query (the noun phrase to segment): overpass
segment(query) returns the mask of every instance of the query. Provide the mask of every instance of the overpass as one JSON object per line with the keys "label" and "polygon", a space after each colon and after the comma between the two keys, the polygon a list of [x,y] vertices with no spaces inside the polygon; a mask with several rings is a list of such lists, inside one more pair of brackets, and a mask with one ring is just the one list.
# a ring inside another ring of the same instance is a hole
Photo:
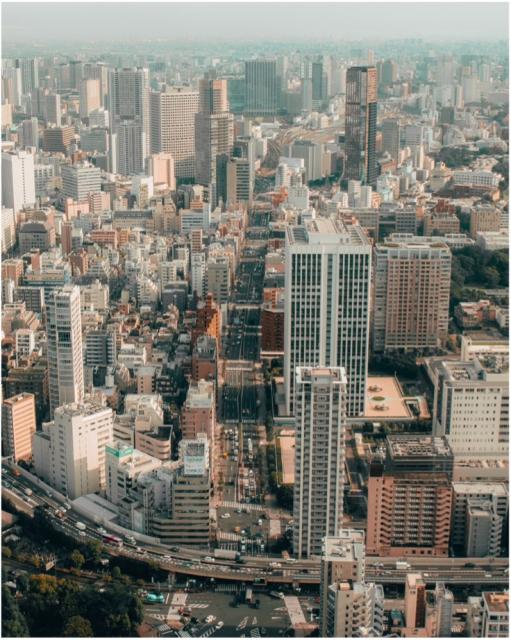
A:
{"label": "overpass", "polygon": [[[119,526],[104,522],[92,513],[85,515],[83,509],[76,515],[73,505],[66,511],[64,520],[58,515],[68,500],[27,472],[22,469],[22,477],[10,478],[12,487],[2,489],[6,496],[16,503],[25,502],[25,512],[33,515],[34,506],[44,506],[48,521],[54,529],[59,530],[80,543],[94,540],[102,542],[109,555],[124,556],[145,562],[151,562],[169,573],[239,582],[264,582],[269,584],[319,585],[320,558],[286,561],[278,557],[246,556],[241,563],[218,558],[213,564],[205,559],[212,551],[182,546],[172,553],[167,546],[158,543],[146,542],[149,538],[137,532],[131,532],[141,545],[135,548],[125,546],[119,548],[105,543],[98,527],[112,528],[113,533],[118,535]],[[442,582],[455,585],[474,584],[501,587],[508,584],[508,558],[483,558],[409,557],[405,558],[367,557],[366,562],[366,575],[368,580],[383,584],[404,584],[407,573],[420,572],[427,583]],[[404,571],[395,567],[397,560],[406,560],[410,565],[410,569]],[[26,487],[32,488],[33,494],[27,498],[23,492]],[[79,521],[86,525],[85,531],[78,530],[75,524]],[[278,562],[281,567],[269,567],[270,563]]]}

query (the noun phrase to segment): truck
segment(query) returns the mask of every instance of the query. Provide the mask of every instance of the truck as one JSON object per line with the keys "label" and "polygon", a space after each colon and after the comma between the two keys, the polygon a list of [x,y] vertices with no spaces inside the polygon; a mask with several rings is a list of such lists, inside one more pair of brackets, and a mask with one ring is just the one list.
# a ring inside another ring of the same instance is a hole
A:
{"label": "truck", "polygon": [[85,531],[86,529],[86,525],[83,523],[79,521],[77,521],[76,524],[76,528],[81,531]]}
{"label": "truck", "polygon": [[408,562],[404,561],[396,561],[396,570],[405,571],[409,570],[411,567],[411,566]]}
{"label": "truck", "polygon": [[224,559],[237,561],[240,557],[239,551],[224,549],[214,549],[214,557],[220,559]]}

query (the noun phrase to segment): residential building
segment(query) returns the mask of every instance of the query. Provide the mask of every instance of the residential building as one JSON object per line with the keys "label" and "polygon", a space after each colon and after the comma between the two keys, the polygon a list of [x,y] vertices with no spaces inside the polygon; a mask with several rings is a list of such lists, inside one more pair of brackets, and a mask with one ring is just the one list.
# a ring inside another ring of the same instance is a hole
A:
{"label": "residential building", "polygon": [[451,518],[451,506],[452,502],[450,478],[447,473],[434,471],[400,472],[389,470],[385,462],[374,459],[370,465],[370,475],[368,481],[368,506],[367,551],[369,555],[391,556],[398,557],[411,555],[426,556],[444,556],[448,555]]}
{"label": "residential building", "polygon": [[214,442],[216,419],[215,383],[210,381],[200,380],[196,385],[191,385],[188,390],[186,399],[182,409],[181,418],[181,430],[184,438],[191,439],[195,438],[201,433],[206,434],[210,442]]}
{"label": "residential building", "polygon": [[2,152],[2,206],[13,210],[15,214],[22,209],[28,206],[33,206],[36,201],[35,190],[34,167],[34,156],[26,151],[13,151],[11,152]]}
{"label": "residential building", "polygon": [[502,213],[498,208],[490,205],[477,205],[471,209],[469,214],[470,222],[470,237],[476,241],[478,232],[499,232],[502,227],[501,217]]}
{"label": "residential building", "polygon": [[155,188],[158,187],[168,189],[175,192],[176,188],[175,161],[171,153],[159,152],[161,153],[154,153],[147,158],[148,172],[152,177]]}
{"label": "residential building", "polygon": [[81,403],[84,398],[84,388],[82,342],[82,330],[80,296],[80,290],[78,286],[67,285],[62,288],[57,288],[50,293],[47,309],[47,327],[50,406],[51,415],[53,416],[56,408],[63,404],[74,403]]}
{"label": "residential building", "polygon": [[159,468],[162,464],[161,460],[155,458],[132,447],[121,441],[115,441],[107,444],[105,448],[106,483],[106,498],[116,506],[122,498],[129,494],[131,488],[135,486],[139,475],[143,473],[149,473],[155,469]]}
{"label": "residential building", "polygon": [[426,617],[426,585],[421,574],[415,573],[406,574],[404,608],[405,606],[405,619],[406,629],[411,630],[425,627]]}
{"label": "residential building", "polygon": [[14,462],[21,460],[30,460],[32,457],[32,442],[33,436],[36,430],[36,420],[35,395],[28,393],[22,393],[6,399],[2,402],[2,456],[11,457]]}
{"label": "residential building", "polygon": [[33,443],[34,463],[36,473],[58,491],[72,500],[89,493],[104,492],[106,488],[105,465],[105,447],[113,439],[113,415],[112,410],[90,402],[65,404],[55,409],[53,422],[43,423],[43,430],[36,432]]}
{"label": "residential building", "polygon": [[430,239],[416,236],[402,241],[392,236],[382,244],[376,244],[374,251],[374,268],[372,338],[374,351],[378,352],[398,349],[416,350],[441,347],[447,338],[448,326],[451,265],[451,253],[446,244],[434,238]]}
{"label": "residential building", "polygon": [[293,550],[298,559],[321,554],[323,537],[338,535],[342,524],[344,479],[346,415],[346,373],[341,367],[300,367],[296,368],[296,393],[295,416],[296,423]]}
{"label": "residential building", "polygon": [[319,218],[302,227],[290,226],[286,229],[285,287],[284,373],[287,413],[292,416],[294,409],[295,372],[298,366],[344,367],[347,379],[347,416],[363,415],[364,410],[368,355],[371,252],[369,240],[359,225],[345,226],[341,221]]}

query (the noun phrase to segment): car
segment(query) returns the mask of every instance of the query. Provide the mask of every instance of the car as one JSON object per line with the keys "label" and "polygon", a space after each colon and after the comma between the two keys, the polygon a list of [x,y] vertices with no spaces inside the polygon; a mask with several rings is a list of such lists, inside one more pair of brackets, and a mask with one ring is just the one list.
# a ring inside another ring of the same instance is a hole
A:
{"label": "car", "polygon": [[476,567],[476,565],[474,563],[468,562],[464,564],[464,568],[475,569]]}
{"label": "car", "polygon": [[104,527],[100,526],[98,528],[98,533],[102,535],[106,535],[107,533],[106,529]]}

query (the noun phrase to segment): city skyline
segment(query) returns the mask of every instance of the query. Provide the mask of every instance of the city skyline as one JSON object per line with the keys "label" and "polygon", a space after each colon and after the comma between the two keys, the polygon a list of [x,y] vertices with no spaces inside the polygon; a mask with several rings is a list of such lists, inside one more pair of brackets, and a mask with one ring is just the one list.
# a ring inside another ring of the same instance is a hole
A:
{"label": "city skyline", "polygon": [[[135,41],[216,42],[243,42],[273,40],[284,42],[294,41],[337,40],[347,42],[371,38],[376,40],[430,38],[435,41],[490,40],[507,37],[508,4],[504,2],[480,3],[463,3],[462,13],[458,2],[396,3],[349,3],[333,2],[309,3],[265,2],[255,3],[155,2],[149,3],[123,2],[123,28],[118,33],[112,32],[118,20],[119,3],[76,2],[68,5],[64,3],[24,3],[4,2],[2,8],[2,37],[4,44],[66,42],[82,43],[91,42],[119,42],[131,39]],[[169,32],[167,20],[194,25],[187,34]],[[80,33],[67,37],[67,29],[77,22],[81,25]],[[271,8],[271,20],[260,20],[263,7]],[[95,14],[90,8],[101,4],[101,21],[97,22]],[[158,22],[148,21],[148,10],[158,11]],[[287,32],[281,28],[289,20],[292,5],[292,21]],[[435,8],[442,4],[442,20],[439,21]],[[339,22],[349,25],[349,29],[332,28]],[[228,25],[228,33],[219,35],[217,31]],[[456,32],[453,39],[452,24],[456,21]],[[87,32],[94,33],[94,37],[86,37]],[[27,22],[27,10],[32,19]],[[257,20],[257,32],[253,28]]]}

